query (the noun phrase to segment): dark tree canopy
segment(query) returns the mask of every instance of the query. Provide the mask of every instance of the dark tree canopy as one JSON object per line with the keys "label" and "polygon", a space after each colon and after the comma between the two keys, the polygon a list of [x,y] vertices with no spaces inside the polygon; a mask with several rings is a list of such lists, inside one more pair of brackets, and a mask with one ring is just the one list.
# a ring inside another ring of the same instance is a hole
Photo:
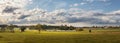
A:
{"label": "dark tree canopy", "polygon": [[22,26],[23,27],[20,27],[21,32],[25,32],[26,27]]}

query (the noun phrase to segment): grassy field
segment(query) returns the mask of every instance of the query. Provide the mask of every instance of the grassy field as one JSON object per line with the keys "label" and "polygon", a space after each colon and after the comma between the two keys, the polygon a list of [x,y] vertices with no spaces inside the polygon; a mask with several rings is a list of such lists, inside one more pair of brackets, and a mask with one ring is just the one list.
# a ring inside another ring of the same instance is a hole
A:
{"label": "grassy field", "polygon": [[113,30],[109,30],[105,29],[107,30],[100,29],[98,30],[92,30],[92,33],[89,33],[88,30],[86,30],[79,32],[50,32],[42,31],[39,35],[38,31],[32,30],[27,30],[27,31],[22,33],[17,31],[16,33],[0,33],[0,43],[120,43],[120,30],[116,29],[118,30],[114,29]]}

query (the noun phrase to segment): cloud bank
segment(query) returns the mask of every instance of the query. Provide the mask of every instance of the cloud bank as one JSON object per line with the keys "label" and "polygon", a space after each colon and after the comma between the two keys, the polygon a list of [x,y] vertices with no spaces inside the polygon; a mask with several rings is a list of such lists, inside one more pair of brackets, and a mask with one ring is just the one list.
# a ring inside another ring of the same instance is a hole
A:
{"label": "cloud bank", "polygon": [[[120,14],[120,10],[116,11],[108,12],[106,13],[98,11],[92,10],[88,10],[77,8],[63,9],[59,9],[51,11],[47,11],[43,9],[39,8],[34,8],[29,10],[28,11],[25,7],[30,4],[31,0],[18,0],[20,1],[12,0],[7,1],[9,0],[0,0],[0,10],[1,8],[0,13],[0,24],[36,24],[38,23],[45,24],[43,23],[48,24],[55,24],[62,23],[60,24],[65,23],[69,24],[74,23],[80,23],[84,25],[84,24],[88,25],[86,24],[93,25],[119,25],[120,23],[120,16],[119,18]],[[77,4],[74,5],[77,6]]]}

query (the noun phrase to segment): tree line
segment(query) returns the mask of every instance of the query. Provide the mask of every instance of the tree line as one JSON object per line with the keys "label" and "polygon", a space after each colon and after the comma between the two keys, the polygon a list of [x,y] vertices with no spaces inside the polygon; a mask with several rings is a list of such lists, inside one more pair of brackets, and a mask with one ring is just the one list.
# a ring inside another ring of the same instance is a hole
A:
{"label": "tree line", "polygon": [[38,24],[36,25],[25,26],[21,26],[10,24],[8,25],[0,25],[0,32],[6,32],[8,30],[10,32],[14,33],[16,31],[13,29],[18,28],[20,28],[18,29],[22,32],[25,32],[26,28],[29,28],[31,30],[38,30],[39,34],[41,30],[53,29],[60,30],[74,30],[76,28],[73,26],[69,26],[65,25],[57,26],[45,25]]}
{"label": "tree line", "polygon": [[58,26],[44,25],[39,24],[35,25],[25,26],[21,26],[10,24],[8,25],[0,25],[0,32],[4,32],[8,31],[12,33],[16,32],[15,31],[15,28],[17,28],[21,31],[19,32],[26,32],[24,31],[28,28],[31,30],[38,30],[39,34],[41,31],[42,30],[47,30],[51,29],[58,30],[70,30],[83,31],[85,29],[83,28],[92,29],[120,29],[120,26],[99,26],[85,27],[77,27],[64,25]]}

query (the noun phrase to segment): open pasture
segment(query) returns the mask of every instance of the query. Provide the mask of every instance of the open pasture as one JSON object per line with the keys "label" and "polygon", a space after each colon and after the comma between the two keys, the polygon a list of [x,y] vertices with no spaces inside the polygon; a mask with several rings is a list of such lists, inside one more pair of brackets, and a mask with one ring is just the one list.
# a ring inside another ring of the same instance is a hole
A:
{"label": "open pasture", "polygon": [[41,31],[40,35],[37,30],[28,30],[24,32],[20,33],[22,32],[17,31],[14,33],[4,32],[6,33],[0,33],[0,43],[120,43],[120,30],[118,29],[111,29],[107,30],[109,29],[102,30],[104,29],[99,29],[95,30],[97,29],[92,30],[92,31],[90,34],[86,28],[84,31],[77,32],[73,31],[69,32],[71,31],[67,32],[64,31],[60,32],[53,31],[51,32],[45,31]]}

